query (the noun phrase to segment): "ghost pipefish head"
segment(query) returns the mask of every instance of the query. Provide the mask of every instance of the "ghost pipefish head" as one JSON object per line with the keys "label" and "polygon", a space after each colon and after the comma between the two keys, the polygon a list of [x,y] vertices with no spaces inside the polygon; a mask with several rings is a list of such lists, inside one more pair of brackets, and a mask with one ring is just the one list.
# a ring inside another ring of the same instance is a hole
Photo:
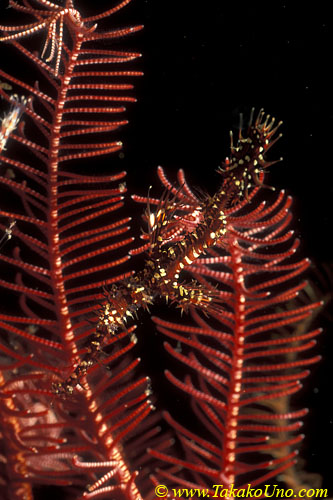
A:
{"label": "ghost pipefish head", "polygon": [[[226,159],[222,167],[218,170],[223,176],[222,188],[229,201],[228,205],[232,205],[244,198],[248,198],[249,188],[256,186],[264,187],[262,180],[263,174],[268,167],[282,160],[282,157],[278,160],[269,162],[265,160],[265,154],[276,142],[283,134],[275,135],[282,122],[275,125],[275,119],[264,113],[262,108],[254,121],[253,116],[254,110],[252,109],[250,120],[246,133],[242,135],[242,127],[240,126],[237,144],[234,145],[232,130],[230,133],[231,142],[230,149],[230,157]],[[269,186],[264,186],[272,189],[275,189]]]}

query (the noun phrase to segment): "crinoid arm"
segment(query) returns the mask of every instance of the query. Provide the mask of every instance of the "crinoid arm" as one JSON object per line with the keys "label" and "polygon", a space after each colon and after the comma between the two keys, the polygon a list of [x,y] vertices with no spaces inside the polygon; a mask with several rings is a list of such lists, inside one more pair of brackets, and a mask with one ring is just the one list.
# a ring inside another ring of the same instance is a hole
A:
{"label": "crinoid arm", "polygon": [[[87,462],[117,462],[111,482],[125,500],[142,499],[122,447],[131,431],[151,410],[147,377],[138,375],[138,360],[130,354],[135,345],[134,337],[120,330],[116,336],[109,335],[102,347],[107,349],[103,360],[87,359],[87,346],[96,333],[96,317],[105,298],[102,288],[124,280],[132,274],[124,265],[128,260],[127,249],[134,238],[129,233],[130,217],[123,212],[126,172],[112,171],[104,175],[99,174],[98,157],[121,150],[122,144],[118,134],[127,121],[125,115],[126,107],[136,100],[132,94],[132,80],[142,73],[129,66],[141,54],[120,48],[118,40],[139,30],[140,26],[105,30],[108,17],[130,2],[120,2],[106,12],[85,19],[71,0],[62,2],[43,0],[10,0],[11,13],[25,16],[26,22],[1,27],[1,42],[16,51],[18,61],[25,60],[30,71],[19,78],[19,63],[13,68],[14,76],[0,70],[1,105],[8,105],[0,127],[2,199],[0,213],[1,236],[10,228],[13,237],[1,248],[0,260],[2,267],[1,286],[3,290],[0,315],[0,399],[1,455],[6,463],[0,469],[1,499],[33,499],[34,488],[45,484],[70,489],[74,499],[83,496],[87,485],[96,479],[72,464],[72,457],[82,453]],[[55,394],[55,388],[73,374],[82,361],[86,362],[86,369],[77,374],[76,384],[71,380],[72,396]],[[38,52],[30,48],[41,39]]]}

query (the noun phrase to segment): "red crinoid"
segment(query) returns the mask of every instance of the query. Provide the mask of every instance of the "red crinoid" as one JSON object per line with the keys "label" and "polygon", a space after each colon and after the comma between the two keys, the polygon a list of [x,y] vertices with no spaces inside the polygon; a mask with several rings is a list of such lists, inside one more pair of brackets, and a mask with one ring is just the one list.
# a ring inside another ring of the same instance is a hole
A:
{"label": "red crinoid", "polygon": [[[148,452],[162,463],[153,477],[154,483],[175,487],[207,489],[212,496],[215,492],[213,484],[243,488],[251,482],[251,487],[264,484],[294,464],[298,453],[295,446],[303,437],[297,432],[302,424],[298,419],[306,414],[307,410],[290,411],[289,396],[301,389],[301,380],[310,373],[305,367],[318,361],[319,355],[297,359],[297,354],[313,347],[320,328],[306,333],[302,324],[321,303],[297,304],[297,296],[307,283],[299,279],[309,265],[309,260],[297,258],[298,241],[293,238],[293,231],[289,230],[291,198],[281,192],[272,199],[271,193],[268,201],[259,199],[257,187],[241,202],[225,211],[227,222],[227,232],[213,248],[184,269],[208,289],[219,290],[219,297],[223,304],[218,311],[211,310],[208,318],[197,308],[191,310],[191,318],[176,323],[154,317],[158,330],[169,339],[164,345],[167,352],[182,365],[183,377],[176,376],[168,369],[165,374],[168,380],[189,397],[194,417],[192,422],[179,423],[168,410],[163,416],[177,434],[182,450],[163,452],[153,448]],[[201,202],[188,187],[182,170],[178,173],[179,188],[173,187],[159,167],[159,176],[164,186],[178,197],[180,210],[186,221]],[[179,221],[179,231],[185,225]],[[149,200],[157,205],[159,200]],[[134,197],[138,201],[145,201],[139,197]]]}
{"label": "red crinoid", "polygon": [[[297,242],[289,229],[291,200],[283,192],[274,196],[263,184],[267,162],[264,155],[272,143],[275,127],[261,112],[256,123],[265,137],[255,156],[251,156],[250,135],[240,136],[223,168],[221,191],[209,198],[198,199],[179,172],[179,187],[172,186],[160,168],[159,175],[167,191],[163,202],[150,200],[150,206],[159,205],[155,214],[151,208],[148,253],[152,264],[146,264],[142,272],[155,296],[163,296],[162,270],[166,272],[174,291],[173,301],[191,314],[177,322],[154,318],[159,331],[170,339],[164,345],[172,361],[166,376],[191,404],[193,417],[181,423],[169,411],[164,414],[169,430],[159,436],[159,417],[147,417],[151,410],[149,378],[137,370],[140,360],[135,353],[135,327],[112,329],[103,338],[105,353],[81,371],[72,384],[73,395],[56,395],[51,385],[64,382],[88,357],[102,310],[102,319],[118,318],[117,290],[127,285],[134,274],[123,265],[129,258],[125,247],[134,239],[126,235],[130,219],[121,212],[125,190],[124,171],[108,175],[83,175],[76,169],[95,168],[90,159],[121,149],[120,139],[110,140],[109,135],[127,122],[118,115],[125,111],[125,103],[134,101],[128,79],[141,73],[119,68],[139,56],[136,52],[115,50],[106,44],[138,30],[141,26],[102,32],[99,23],[131,1],[125,0],[101,14],[83,18],[71,0],[62,6],[48,0],[10,0],[11,7],[29,19],[21,26],[1,26],[3,42],[12,44],[36,71],[29,83],[1,70],[0,94],[11,106],[0,128],[3,198],[0,211],[2,231],[13,239],[4,246],[0,257],[4,270],[0,283],[6,293],[1,305],[0,382],[1,495],[4,500],[34,499],[35,486],[46,485],[62,488],[59,496],[73,498],[108,498],[134,500],[154,498],[154,484],[162,483],[172,487],[212,488],[213,484],[259,485],[294,464],[296,453],[294,446],[302,437],[297,433],[306,410],[289,410],[289,396],[300,388],[300,381],[309,371],[301,368],[318,360],[317,356],[296,359],[296,354],[313,346],[319,329],[306,333],[303,324],[317,304],[299,305],[296,296],[305,284],[298,277],[308,266],[308,260],[296,257]],[[44,33],[38,56],[32,50],[26,36]],[[211,300],[211,307],[204,308],[193,298],[198,290]],[[183,286],[184,271],[196,281],[192,288]],[[109,307],[102,287],[106,286],[115,311]],[[175,372],[178,363],[190,373]],[[164,270],[159,259],[164,258],[168,268]],[[184,308],[186,291],[191,295]],[[130,298],[139,290],[132,287]],[[148,265],[155,273],[145,273]]]}
{"label": "red crinoid", "polygon": [[[71,372],[85,352],[82,342],[90,335],[103,294],[102,287],[125,277],[124,269],[115,272],[118,266],[127,261],[126,246],[134,239],[127,236],[129,218],[120,213],[125,192],[124,171],[109,175],[80,175],[77,162],[119,150],[122,142],[109,139],[109,135],[127,122],[120,116],[125,110],[124,104],[136,100],[126,93],[133,87],[127,80],[142,73],[119,69],[139,56],[136,52],[116,50],[105,45],[138,30],[140,26],[101,32],[95,23],[115,13],[130,1],[123,1],[98,16],[83,18],[70,0],[62,7],[46,0],[16,2],[12,0],[9,5],[32,20],[23,26],[2,27],[2,42],[10,42],[30,62],[38,84],[30,85],[2,71],[1,79],[9,83],[0,87],[1,97],[12,102],[10,91],[26,96],[27,101],[21,123],[16,129],[3,126],[7,133],[7,151],[0,156],[3,174],[1,182],[11,199],[4,198],[0,212],[3,231],[14,220],[12,244],[7,244],[0,257],[7,270],[1,282],[7,296],[1,316],[1,379],[2,451],[6,462],[3,474],[7,490],[2,492],[2,498],[33,498],[33,484],[77,485],[78,491],[96,479],[92,472],[87,475],[73,465],[72,456],[80,452],[87,461],[117,461],[114,481],[127,498],[141,498],[119,446],[120,440],[150,412],[146,376],[132,378],[139,360],[126,358],[127,352],[135,345],[135,339],[124,332],[110,342],[112,349],[104,361],[92,368],[90,377],[98,382],[93,386],[86,380],[81,381],[83,388],[72,401],[56,399],[51,389],[52,382]],[[46,41],[38,56],[25,45],[25,36],[43,30],[46,34]],[[102,367],[109,363],[112,376]]]}

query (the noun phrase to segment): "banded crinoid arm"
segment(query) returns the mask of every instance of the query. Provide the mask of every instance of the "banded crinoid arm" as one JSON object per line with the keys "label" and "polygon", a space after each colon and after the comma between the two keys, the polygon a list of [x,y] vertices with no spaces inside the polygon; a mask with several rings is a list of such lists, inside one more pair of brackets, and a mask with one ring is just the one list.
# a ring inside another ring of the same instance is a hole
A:
{"label": "banded crinoid arm", "polygon": [[[42,30],[46,30],[46,39],[41,54],[41,58],[44,62],[43,66],[51,73],[57,77],[62,69],[61,67],[69,54],[66,36],[66,29],[72,33],[76,32],[77,38],[77,45],[73,52],[78,52],[83,41],[91,40],[96,40],[123,36],[142,28],[142,25],[101,34],[95,32],[98,24],[90,24],[100,20],[106,18],[115,13],[131,2],[131,0],[124,0],[112,8],[98,15],[83,18],[78,10],[74,8],[73,0],[65,0],[65,6],[61,6],[48,0],[36,0],[36,4],[45,8],[34,7],[32,2],[28,0],[21,4],[15,0],[9,0],[9,6],[34,17],[38,20],[26,25],[12,26],[0,25],[0,30],[3,34],[0,41],[5,42],[12,42],[18,47],[22,47],[15,41],[34,34]],[[122,58],[126,54],[116,51],[108,51],[108,55]],[[100,51],[94,51],[95,54],[105,56],[106,52]]]}
{"label": "banded crinoid arm", "polygon": [[[307,283],[299,278],[309,265],[309,260],[297,256],[298,243],[289,227],[292,217],[290,209],[292,200],[283,191],[273,196],[268,189],[257,196],[264,179],[264,171],[258,170],[256,186],[247,193],[245,182],[242,199],[237,202],[231,197],[224,211],[227,221],[227,232],[216,244],[207,249],[207,255],[199,257],[184,269],[208,289],[217,287],[224,305],[217,311],[211,311],[207,319],[198,307],[190,309],[190,318],[174,322],[154,317],[158,330],[168,338],[164,349],[183,366],[175,374],[167,370],[164,375],[179,390],[190,397],[195,423],[178,421],[167,412],[165,419],[176,431],[183,454],[180,459],[178,450],[167,452],[152,448],[150,454],[165,465],[159,466],[154,477],[154,483],[180,487],[211,488],[211,484],[222,483],[228,488],[233,484],[238,488],[263,484],[295,465],[298,453],[296,446],[304,437],[298,432],[302,425],[300,418],[307,414],[307,409],[275,412],[280,398],[288,398],[302,388],[301,382],[309,373],[308,367],[319,360],[321,356],[304,354],[315,345],[320,328],[299,332],[298,327],[304,320],[308,326],[312,312],[322,303],[299,304],[295,299]],[[229,186],[239,179],[232,179],[237,167],[227,177]],[[262,169],[266,166],[260,158]]]}
{"label": "banded crinoid arm", "polygon": [[117,461],[117,467],[111,482],[124,490],[123,499],[141,499],[132,479],[133,475],[121,446],[129,431],[151,411],[147,390],[147,377],[137,377],[138,360],[128,352],[134,347],[134,339],[122,332],[108,340],[107,357],[90,368],[73,398],[57,398],[52,390],[52,383],[62,382],[86,356],[85,340],[96,330],[96,314],[104,297],[102,288],[129,277],[127,246],[134,240],[128,232],[130,219],[122,210],[126,188],[124,184],[125,172],[109,171],[101,176],[99,157],[121,149],[120,127],[126,124],[125,106],[134,101],[132,79],[141,73],[128,66],[140,55],[130,50],[121,50],[117,40],[137,31],[140,27],[111,29],[109,16],[130,2],[123,0],[103,14],[84,18],[71,1],[11,0],[7,16],[19,15],[24,24],[13,21],[11,26],[1,26],[1,50],[10,51],[30,69],[19,77],[20,65],[15,63],[8,73],[1,69],[0,95],[11,105],[14,113],[4,126],[15,125],[20,110],[11,99],[12,93],[28,98],[20,121],[25,124],[12,131],[0,156],[2,197],[0,229],[4,231],[12,221],[16,221],[11,241],[6,243],[0,254],[1,272],[0,286],[5,290],[0,306],[0,427],[1,454],[7,456],[6,479],[1,486],[2,498],[19,499],[33,497],[33,488],[45,484],[70,487],[76,499],[91,479],[73,467],[71,456],[82,452],[87,460]]}
{"label": "banded crinoid arm", "polygon": [[176,321],[154,318],[159,331],[166,336],[165,349],[182,367],[174,372],[167,370],[164,374],[172,384],[190,398],[194,421],[181,422],[167,412],[166,419],[176,432],[184,454],[179,458],[179,451],[162,451],[157,448],[150,451],[151,455],[164,463],[155,474],[156,483],[182,487],[190,483],[192,488],[211,488],[212,484],[234,485],[238,488],[265,484],[295,464],[298,452],[296,447],[303,437],[299,432],[306,409],[275,412],[269,401],[276,401],[276,410],[280,398],[288,397],[300,390],[302,380],[310,374],[307,368],[321,358],[315,354],[306,354],[315,345],[320,329],[316,328],[299,333],[298,326],[303,321],[309,322],[312,313],[321,303],[301,304],[294,300],[307,283],[299,278],[309,265],[309,261],[296,255],[299,244],[289,227],[291,219],[291,199],[283,192],[264,202],[252,196],[250,204],[245,200],[227,211],[228,221],[227,243],[210,250],[212,254],[199,258],[186,270],[207,287],[217,286],[224,304],[217,313],[212,311],[207,319],[198,308],[191,308],[191,317]]}

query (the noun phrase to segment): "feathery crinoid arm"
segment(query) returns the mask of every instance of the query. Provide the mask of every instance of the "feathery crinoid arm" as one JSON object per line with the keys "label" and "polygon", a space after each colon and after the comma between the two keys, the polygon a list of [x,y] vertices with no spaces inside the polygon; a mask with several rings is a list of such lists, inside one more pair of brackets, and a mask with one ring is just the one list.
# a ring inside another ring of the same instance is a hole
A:
{"label": "feathery crinoid arm", "polygon": [[[190,318],[185,316],[178,323],[159,318],[154,318],[158,331],[167,337],[164,345],[167,352],[180,366],[180,370],[167,370],[165,374],[168,380],[190,400],[193,419],[182,420],[181,414],[176,418],[166,411],[165,418],[177,434],[183,451],[162,451],[152,446],[150,453],[158,462],[157,471],[152,476],[154,484],[165,484],[169,487],[208,489],[211,496],[215,493],[213,485],[222,485],[226,488],[265,485],[295,463],[297,454],[296,446],[303,437],[299,432],[306,409],[292,411],[286,401],[302,387],[301,382],[309,373],[307,367],[319,360],[319,356],[304,353],[315,345],[315,338],[321,330],[303,331],[298,326],[310,317],[312,312],[320,303],[297,303],[297,296],[306,284],[300,277],[308,267],[310,261],[299,257],[297,251],[299,244],[289,227],[292,217],[290,209],[292,199],[283,192],[276,194],[263,187],[265,169],[269,164],[264,155],[274,141],[273,124],[261,111],[256,122],[231,150],[230,158],[223,164],[221,186],[216,194],[205,201],[195,196],[187,184],[182,171],[178,174],[179,188],[172,186],[160,168],[159,176],[165,188],[177,194],[178,209],[170,226],[176,239],[178,230],[182,241],[192,242],[196,258],[184,263],[183,269],[206,289],[219,294],[219,303],[208,311],[194,305],[190,306]],[[221,233],[214,229],[215,244],[210,244],[211,235],[204,229],[211,225],[218,226],[216,217],[211,219],[212,209],[222,211],[226,222]],[[269,137],[261,145],[256,142],[265,128]],[[194,214],[198,215],[195,226],[189,227],[187,220],[194,220]],[[257,146],[257,156],[250,155]],[[165,239],[162,244],[167,247],[169,243]],[[137,201],[146,201],[136,196]]]}
{"label": "feathery crinoid arm", "polygon": [[[125,357],[136,341],[124,331],[110,341],[107,356],[81,380],[75,397],[62,400],[51,391],[52,383],[67,377],[85,354],[85,341],[94,330],[99,303],[104,300],[102,287],[126,277],[125,268],[120,266],[127,261],[127,246],[133,239],[127,235],[129,218],[122,215],[125,172],[113,172],[109,175],[98,175],[92,159],[121,149],[117,129],[127,123],[123,116],[126,104],[136,100],[131,94],[132,79],[141,73],[126,68],[140,54],[112,47],[113,40],[138,31],[140,26],[107,31],[99,27],[131,0],[123,0],[102,14],[84,18],[70,0],[61,3],[47,0],[10,0],[11,9],[27,19],[24,25],[0,26],[0,41],[14,46],[32,69],[24,81],[0,70],[2,103],[9,102],[0,130],[2,199],[0,211],[1,230],[5,231],[15,221],[12,240],[2,250],[0,258],[4,271],[1,277],[1,286],[5,293],[0,316],[1,337],[0,350],[1,421],[2,453],[7,460],[4,481],[8,486],[3,498],[33,499],[33,484],[74,485],[80,491],[89,482],[93,483],[96,478],[91,468],[87,471],[73,465],[73,455],[83,453],[85,461],[112,461],[112,486],[118,498],[140,498],[133,476],[124,459],[118,442],[150,411],[146,377],[131,379],[138,361]],[[44,39],[37,55],[28,42],[37,35]],[[92,175],[83,175],[79,172],[89,159]],[[110,364],[110,373],[103,367]]]}

